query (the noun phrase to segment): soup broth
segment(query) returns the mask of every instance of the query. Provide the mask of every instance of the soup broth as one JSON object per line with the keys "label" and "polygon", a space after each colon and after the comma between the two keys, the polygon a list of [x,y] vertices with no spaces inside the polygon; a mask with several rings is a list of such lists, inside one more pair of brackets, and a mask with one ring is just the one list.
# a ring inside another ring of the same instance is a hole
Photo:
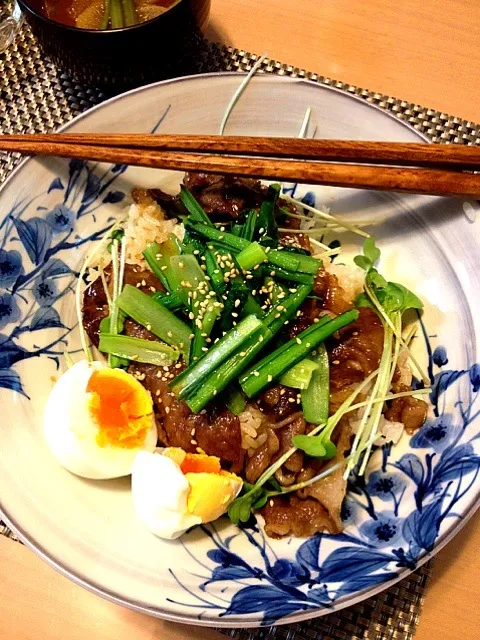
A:
{"label": "soup broth", "polygon": [[52,20],[73,27],[98,30],[105,29],[120,28],[147,21],[156,18],[177,4],[182,0],[29,0],[29,4],[38,12]]}

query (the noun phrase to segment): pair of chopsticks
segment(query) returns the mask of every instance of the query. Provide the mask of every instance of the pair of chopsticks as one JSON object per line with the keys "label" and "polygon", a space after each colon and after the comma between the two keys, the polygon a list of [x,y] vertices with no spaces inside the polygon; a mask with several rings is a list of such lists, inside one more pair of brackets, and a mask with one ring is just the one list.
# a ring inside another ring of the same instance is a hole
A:
{"label": "pair of chopsticks", "polygon": [[0,151],[17,152],[27,155],[55,156],[173,170],[194,171],[295,182],[408,193],[480,198],[480,173],[471,173],[480,170],[480,148],[460,145],[437,145],[418,143],[376,142],[206,135],[81,134],[32,134],[0,136]]}

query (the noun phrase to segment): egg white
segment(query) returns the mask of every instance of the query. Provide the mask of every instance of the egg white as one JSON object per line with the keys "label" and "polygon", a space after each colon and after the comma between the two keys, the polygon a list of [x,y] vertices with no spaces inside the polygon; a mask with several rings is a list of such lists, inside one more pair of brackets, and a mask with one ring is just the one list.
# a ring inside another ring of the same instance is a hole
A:
{"label": "egg white", "polygon": [[187,513],[187,500],[190,489],[187,479],[176,462],[160,453],[150,453],[142,450],[136,456],[132,471],[132,496],[135,509],[140,519],[152,533],[162,538],[172,540],[178,538],[188,529],[203,522],[200,517]]}
{"label": "egg white", "polygon": [[47,446],[60,464],[74,474],[91,479],[107,479],[125,476],[131,473],[135,457],[140,450],[154,451],[157,440],[157,431],[153,416],[151,428],[142,447],[128,449],[109,445],[100,448],[96,441],[98,429],[89,411],[88,402],[87,384],[93,372],[107,367],[100,361],[90,363],[85,360],[81,360],[64,373],[54,386],[47,401],[44,414],[44,430]]}

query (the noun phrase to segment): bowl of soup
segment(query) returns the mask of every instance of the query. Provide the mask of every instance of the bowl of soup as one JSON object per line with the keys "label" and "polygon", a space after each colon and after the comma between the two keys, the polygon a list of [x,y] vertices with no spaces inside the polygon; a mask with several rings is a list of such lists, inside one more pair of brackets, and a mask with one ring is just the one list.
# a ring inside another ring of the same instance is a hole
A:
{"label": "bowl of soup", "polygon": [[18,4],[45,54],[53,60],[63,71],[80,81],[98,85],[106,92],[112,94],[162,79],[192,73],[202,45],[202,33],[207,23],[210,9],[210,0],[18,0]]}

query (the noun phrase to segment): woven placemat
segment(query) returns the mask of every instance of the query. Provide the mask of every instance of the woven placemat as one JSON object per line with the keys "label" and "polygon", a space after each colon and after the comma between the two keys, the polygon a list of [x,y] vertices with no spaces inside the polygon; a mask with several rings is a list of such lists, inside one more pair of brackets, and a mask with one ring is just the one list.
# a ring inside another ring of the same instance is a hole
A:
{"label": "woven placemat", "polygon": [[[79,84],[63,74],[42,54],[28,28],[24,27],[7,53],[0,55],[0,133],[43,132],[50,131],[67,122],[80,113],[104,100],[105,96],[98,88]],[[412,640],[418,623],[426,587],[430,574],[430,564],[427,564],[386,591],[357,605],[318,619],[291,625],[250,630],[218,630],[237,640],[304,640],[311,639],[334,640]],[[480,125],[405,101],[363,89],[272,60],[265,59],[259,72],[304,78],[354,94],[392,113],[397,117],[408,122],[434,142],[447,143],[480,144]],[[205,41],[197,66],[198,73],[210,71],[248,71],[257,59],[258,55]],[[0,158],[0,184],[20,160],[14,153]],[[0,533],[15,539],[14,534],[0,520]],[[0,20],[9,11],[9,1],[0,5]]]}

